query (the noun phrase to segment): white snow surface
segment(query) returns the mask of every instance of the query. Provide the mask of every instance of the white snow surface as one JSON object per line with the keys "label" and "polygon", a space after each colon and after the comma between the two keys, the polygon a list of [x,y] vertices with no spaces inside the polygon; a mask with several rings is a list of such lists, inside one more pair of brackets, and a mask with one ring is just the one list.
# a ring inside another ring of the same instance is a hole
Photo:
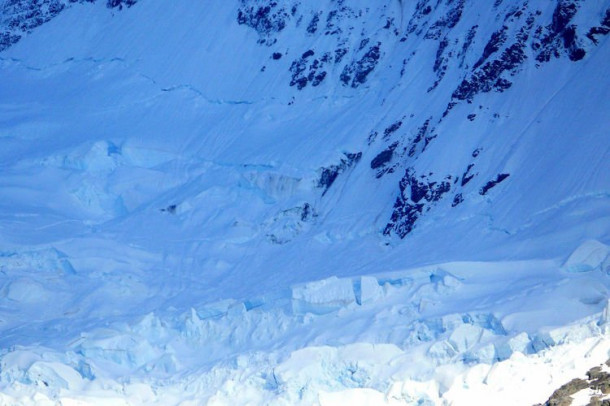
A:
{"label": "white snow surface", "polygon": [[[306,405],[363,404],[398,405],[421,404],[483,404],[485,400],[504,405],[543,402],[557,387],[610,357],[610,334],[607,322],[600,314],[589,315],[593,309],[605,306],[610,284],[606,275],[562,272],[553,261],[502,263],[453,263],[355,279],[331,279],[295,287],[290,294],[244,302],[228,300],[192,308],[190,312],[147,316],[88,329],[61,346],[32,345],[14,346],[3,355],[1,376],[3,388],[0,400],[6,404],[245,404]],[[376,298],[358,305],[358,285],[364,280],[375,281],[380,290]],[[345,286],[351,286],[352,298],[347,297]],[[319,304],[335,303],[333,310]],[[304,299],[303,290],[312,293]]]}
{"label": "white snow surface", "polygon": [[[263,6],[264,0],[190,1],[141,0],[131,7],[109,10],[104,2],[73,4],[0,54],[0,405],[510,405],[543,403],[557,387],[610,358],[610,85],[607,73],[610,49],[606,35],[583,44],[587,56],[574,62],[563,56],[538,65],[531,46],[525,64],[506,76],[514,83],[503,91],[483,92],[456,104],[444,115],[454,90],[481,56],[492,33],[504,25],[512,36],[521,17],[503,17],[521,8],[537,24],[549,24],[557,2],[507,1],[485,8],[475,1],[441,1],[427,14],[418,14],[416,1],[278,1],[288,9],[285,29],[264,35],[237,21],[240,6]],[[346,47],[346,60],[355,60],[379,41],[380,62],[357,88],[342,83],[342,64],[328,64],[320,86],[291,87],[291,64],[312,49],[316,58]],[[430,203],[405,238],[384,234],[407,167],[436,186],[451,177],[451,196]],[[385,175],[377,177],[371,162],[395,140],[414,140],[427,119],[435,137],[413,156],[404,154]],[[575,21],[585,32],[602,19],[610,1],[579,1]],[[433,39],[434,23],[458,5],[464,4],[460,20]],[[319,186],[325,168],[340,167],[350,154],[362,153],[356,164],[345,164],[330,187]],[[434,68],[440,38],[446,38],[450,53],[442,76]],[[511,176],[483,194],[482,187],[502,172]],[[470,49],[459,55],[473,26],[478,27]],[[421,15],[420,25],[403,38],[413,15]],[[314,15],[321,16],[318,32],[305,31]],[[386,137],[383,130],[400,120],[399,131]],[[451,207],[457,191],[465,201]]]}

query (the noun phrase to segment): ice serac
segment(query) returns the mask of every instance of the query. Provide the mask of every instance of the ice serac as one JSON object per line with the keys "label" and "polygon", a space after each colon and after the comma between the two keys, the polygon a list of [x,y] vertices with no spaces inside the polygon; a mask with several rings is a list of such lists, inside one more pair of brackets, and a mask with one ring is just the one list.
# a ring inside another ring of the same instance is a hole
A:
{"label": "ice serac", "polygon": [[483,7],[476,0],[318,0],[233,0],[209,2],[150,0],[0,0],[0,348],[0,404],[28,398],[31,404],[87,397],[87,386],[101,397],[135,403],[176,404],[188,397],[218,404],[248,403],[331,404],[360,397],[397,404],[462,399],[465,387],[499,388],[481,378],[487,364],[535,364],[556,346],[571,345],[593,337],[606,343],[610,231],[609,46],[610,1],[560,0],[545,1],[496,0]]}
{"label": "ice serac", "polygon": [[587,272],[597,270],[609,274],[610,272],[610,247],[595,240],[590,240],[584,242],[572,253],[563,265],[568,272]]}

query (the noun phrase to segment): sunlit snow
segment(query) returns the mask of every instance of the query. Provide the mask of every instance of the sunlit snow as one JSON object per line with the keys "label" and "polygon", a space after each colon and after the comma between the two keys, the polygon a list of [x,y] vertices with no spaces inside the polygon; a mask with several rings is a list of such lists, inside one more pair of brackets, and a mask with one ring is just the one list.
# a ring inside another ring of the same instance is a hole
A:
{"label": "sunlit snow", "polygon": [[[546,401],[557,387],[610,359],[610,81],[608,75],[610,1],[477,1],[253,0],[191,1],[142,0],[112,8],[109,2],[0,0],[0,42],[12,43],[0,52],[0,405],[530,405]],[[587,402],[591,392],[575,394],[576,402]]]}

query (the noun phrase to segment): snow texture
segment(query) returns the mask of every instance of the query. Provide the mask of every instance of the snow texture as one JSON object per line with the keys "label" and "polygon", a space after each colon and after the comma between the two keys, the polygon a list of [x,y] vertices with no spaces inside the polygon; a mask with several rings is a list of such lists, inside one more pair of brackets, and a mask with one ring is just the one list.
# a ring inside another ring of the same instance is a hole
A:
{"label": "snow texture", "polygon": [[610,82],[608,78],[610,1],[560,0],[548,1],[498,0],[483,8],[474,0],[367,1],[231,0],[217,2],[106,0],[0,0],[0,405],[103,404],[318,405],[363,404],[532,404],[545,401],[555,388],[610,357],[609,319],[610,259]]}

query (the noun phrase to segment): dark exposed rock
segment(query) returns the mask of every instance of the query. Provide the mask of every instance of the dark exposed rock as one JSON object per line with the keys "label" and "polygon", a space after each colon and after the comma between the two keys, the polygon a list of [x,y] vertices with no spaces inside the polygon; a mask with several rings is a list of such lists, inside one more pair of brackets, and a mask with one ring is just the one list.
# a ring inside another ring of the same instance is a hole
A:
{"label": "dark exposed rock", "polygon": [[577,61],[585,57],[586,51],[581,47],[577,32],[577,28],[572,21],[578,10],[579,0],[560,0],[554,10],[551,24],[536,33],[539,41],[533,44],[533,48],[539,51],[535,58],[539,63],[547,62],[552,58],[559,58],[562,54],[566,53],[572,61]]}
{"label": "dark exposed rock", "polygon": [[447,3],[455,3],[442,18],[433,23],[430,28],[427,32],[425,36],[426,39],[439,39],[445,30],[454,28],[460,20],[462,15],[465,3],[465,0],[453,0]]}
{"label": "dark exposed rock", "polygon": [[309,57],[314,55],[315,54],[313,50],[310,49],[302,54],[301,58],[303,59],[307,59]]}
{"label": "dark exposed rock", "polygon": [[[29,33],[36,28],[52,19],[72,4],[87,3],[92,3],[96,0],[71,0],[67,1],[53,0],[7,0],[0,8],[0,52],[8,48],[19,41],[25,34]],[[111,1],[107,2],[108,7],[115,7]]]}
{"label": "dark exposed rock", "polygon": [[340,15],[338,10],[333,10],[328,14],[326,22],[326,35],[333,35],[341,33],[341,28],[339,27],[339,23],[341,19],[341,15]]}
{"label": "dark exposed rock", "polygon": [[319,13],[315,13],[307,28],[307,32],[311,34],[314,34],[317,30],[320,17]]}
{"label": "dark exposed rock", "polygon": [[402,125],[402,121],[396,121],[396,122],[392,124],[384,130],[383,140],[384,139],[385,140],[389,139],[391,135],[399,129]]}
{"label": "dark exposed rock", "polygon": [[390,29],[392,26],[394,22],[394,19],[392,18],[387,18],[386,20],[386,24],[382,27],[385,29]]}
{"label": "dark exposed rock", "polygon": [[[315,73],[311,80],[311,78],[310,79],[312,83],[312,86],[316,87],[317,86],[324,80],[327,74],[325,71],[323,71],[316,74]],[[311,77],[311,73],[310,76]]]}
{"label": "dark exposed rock", "polygon": [[480,196],[481,195],[486,195],[488,191],[503,181],[511,175],[506,173],[500,173],[502,174],[498,174],[495,180],[491,180],[484,185],[479,191]]}
{"label": "dark exposed rock", "polygon": [[[483,54],[475,66],[471,75],[463,80],[458,87],[452,94],[452,99],[461,100],[472,101],[475,95],[492,91],[502,92],[512,86],[512,82],[505,77],[508,76],[515,76],[519,71],[527,58],[525,51],[535,19],[531,14],[527,19],[525,24],[519,31],[516,36],[516,41],[502,52],[499,57],[493,60],[488,60],[490,56],[497,52],[503,42],[504,33],[504,29],[497,32],[486,46]],[[449,103],[445,116],[453,106]]]}
{"label": "dark exposed rock", "polygon": [[589,31],[586,36],[596,45],[599,43],[597,37],[599,35],[606,35],[610,32],[610,28],[602,27],[592,27]]}
{"label": "dark exposed rock", "polygon": [[241,25],[245,25],[255,30],[261,38],[260,43],[265,43],[270,44],[275,41],[268,41],[265,38],[270,36],[270,34],[282,31],[286,26],[287,19],[291,16],[282,7],[278,7],[278,3],[273,1],[262,3],[256,0],[240,0],[241,5],[238,10],[237,22]]}
{"label": "dark exposed rock", "polygon": [[461,184],[462,188],[464,186],[473,179],[476,174],[470,174],[470,170],[474,167],[474,164],[469,164],[467,168],[467,169],[462,176]]}
{"label": "dark exposed rock", "polygon": [[[429,117],[418,129],[416,135],[405,144],[400,141],[395,141],[384,150],[379,153],[371,162],[371,168],[377,170],[376,177],[380,178],[386,174],[394,172],[400,164],[399,159],[405,157],[414,158],[419,154],[424,152],[431,141],[437,137],[430,125],[432,117]],[[386,140],[402,126],[402,121],[397,121],[384,130],[384,135],[383,139]],[[369,136],[369,146],[378,135],[374,130]]]}
{"label": "dark exposed rock", "polygon": [[332,165],[321,169],[320,177],[317,183],[317,187],[323,189],[322,196],[324,196],[328,190],[332,185],[340,174],[343,173],[350,168],[356,165],[360,160],[362,156],[361,152],[356,153],[344,153],[345,158],[341,158],[340,162],[336,165]]}
{"label": "dark exposed rock", "polygon": [[549,399],[545,404],[545,406],[568,406],[572,404],[572,400],[570,396],[580,391],[589,387],[587,381],[578,378],[574,379],[568,383],[563,385],[553,393]]}
{"label": "dark exposed rock", "polygon": [[407,59],[403,59],[402,63],[402,67],[400,73],[400,77],[403,77],[406,71],[406,68],[408,61]]}
{"label": "dark exposed rock", "polygon": [[108,0],[107,3],[107,7],[112,8],[118,8],[122,10],[123,6],[130,7],[137,3],[138,0]]}
{"label": "dark exposed rock", "polygon": [[398,145],[398,142],[395,142],[389,146],[389,147],[378,154],[370,163],[371,169],[377,169],[384,166],[391,161],[395,150]]}
{"label": "dark exposed rock", "polygon": [[308,221],[312,219],[313,218],[317,217],[317,215],[309,203],[305,203],[302,207],[301,214],[301,221]]}
{"label": "dark exposed rock", "polygon": [[410,142],[410,144],[407,148],[409,157],[414,157],[417,152],[423,152],[429,144],[436,136],[433,132],[434,128],[430,128],[431,117],[425,121],[421,127],[419,127],[416,135]]}
{"label": "dark exposed rock", "polygon": [[569,54],[569,59],[572,61],[578,61],[582,59],[586,56],[586,51],[582,48],[576,48],[572,50],[571,50]]}
{"label": "dark exposed rock", "polygon": [[525,44],[518,42],[513,44],[502,52],[501,57],[493,61],[488,62],[479,69],[468,79],[464,79],[452,95],[454,99],[471,101],[476,94],[489,92],[493,90],[501,92],[509,88],[513,83],[502,76],[506,72],[515,74],[517,69],[522,65],[526,58],[524,50]]}
{"label": "dark exposed rock", "polygon": [[371,132],[368,137],[367,142],[368,145],[370,146],[376,139],[378,135],[378,132],[376,131],[371,131]]}
{"label": "dark exposed rock", "polygon": [[521,17],[527,9],[529,3],[525,2],[524,3],[522,8],[520,8],[516,5],[509,9],[507,13],[504,18],[504,22],[513,22],[517,19],[521,18]]}
{"label": "dark exposed rock", "polygon": [[[19,41],[24,36],[21,34],[26,34],[55,17],[60,13],[74,4],[91,3],[95,3],[97,0],[8,0],[0,6],[0,52],[8,48]],[[105,0],[107,8],[122,10],[124,6],[128,8],[136,4],[138,0]]]}
{"label": "dark exposed rock", "polygon": [[[431,0],[419,0],[416,5],[415,10],[407,26],[407,36],[417,31],[417,34],[421,33],[422,28],[420,28],[420,22],[425,21],[423,17],[424,17],[430,14],[432,10],[432,6],[427,3],[431,3]],[[406,41],[406,36],[400,41]]]}
{"label": "dark exposed rock", "polygon": [[359,51],[362,50],[369,44],[370,40],[369,38],[365,38],[361,40],[358,49]]}
{"label": "dark exposed rock", "polygon": [[588,378],[588,380],[592,380],[600,378],[605,376],[606,374],[607,373],[603,372],[601,366],[596,366],[598,367],[591,368],[586,374]]}
{"label": "dark exposed rock", "polygon": [[459,66],[462,67],[464,64],[465,58],[471,46],[476,35],[478,29],[478,25],[473,25],[475,26],[471,27],[467,34],[463,44],[461,50],[458,55],[460,62]]}
{"label": "dark exposed rock", "polygon": [[290,86],[296,86],[298,90],[302,90],[309,82],[313,87],[320,85],[325,78],[327,74],[323,69],[325,65],[331,58],[329,53],[324,54],[320,59],[311,59],[316,53],[312,50],[308,50],[302,54],[301,58],[294,60],[290,68],[292,75],[290,83]]}
{"label": "dark exposed rock", "polygon": [[395,202],[393,212],[390,221],[383,230],[383,234],[388,235],[394,234],[402,238],[409,234],[414,229],[416,221],[426,211],[430,210],[433,204],[441,199],[443,195],[450,191],[452,177],[448,176],[441,182],[428,180],[428,176],[416,176],[413,168],[408,168],[405,173],[399,184],[400,193]]}
{"label": "dark exposed rock", "polygon": [[451,110],[452,109],[457,105],[457,102],[453,101],[452,101],[448,103],[446,108],[442,115],[443,118],[445,118]]}
{"label": "dark exposed rock", "polygon": [[601,22],[601,26],[592,27],[586,35],[596,46],[598,42],[597,36],[602,35],[607,35],[610,31],[610,9],[606,10],[604,18]]}
{"label": "dark exposed rock", "polygon": [[[13,30],[17,30],[26,33],[51,19],[61,12],[65,7],[65,5],[56,0],[47,0],[40,1],[40,4],[32,2],[28,0],[12,0],[5,3],[2,7],[1,14],[4,21],[2,21],[4,27]],[[11,32],[5,31],[2,36],[8,35]],[[12,39],[12,44],[18,40]]]}
{"label": "dark exposed rock", "polygon": [[590,382],[590,388],[594,390],[599,391],[605,395],[610,394],[610,374],[602,370],[602,367],[595,367],[590,369],[587,373],[587,378]]}
{"label": "dark exposed rock", "polygon": [[[435,62],[433,66],[433,70],[436,74],[436,79],[432,86],[431,86],[426,90],[429,92],[437,87],[445,75],[448,65],[449,58],[444,55],[446,49],[449,43],[446,37],[439,42],[439,46],[436,55]],[[451,53],[447,56],[451,57]]]}
{"label": "dark exposed rock", "polygon": [[564,30],[575,15],[577,11],[577,1],[571,0],[560,0],[557,5],[554,11],[552,19],[552,24],[551,28],[555,33],[559,33]]}
{"label": "dark exposed rock", "polygon": [[604,394],[610,394],[610,374],[606,372],[602,372],[601,369],[595,373],[593,377],[588,373],[590,382],[590,386],[592,390],[600,391]]}
{"label": "dark exposed rock", "polygon": [[170,214],[175,214],[177,209],[177,205],[175,204],[173,204],[168,206],[165,208],[159,210],[162,212],[166,212]]}
{"label": "dark exposed rock", "polygon": [[594,396],[590,399],[590,403],[586,406],[610,406],[610,399],[604,399],[602,400],[600,396]]}
{"label": "dark exposed rock", "polygon": [[2,32],[4,33],[0,33],[0,52],[1,52],[8,48],[12,45],[18,42],[21,38],[21,36],[16,34],[12,34],[8,32]]}
{"label": "dark exposed rock", "polygon": [[[602,397],[596,394],[601,391],[604,396],[610,393],[610,374],[604,371],[599,366],[591,368],[586,374],[587,378],[586,380],[578,378],[574,379],[555,390],[548,400],[543,404],[535,405],[538,406],[567,406],[572,405],[573,400],[572,395],[586,389],[590,390],[595,394],[590,397],[588,406],[610,406],[610,399],[602,399]],[[609,365],[607,360],[606,365]]]}
{"label": "dark exposed rock", "polygon": [[350,64],[345,66],[340,76],[340,78],[344,85],[349,85],[354,88],[366,82],[368,75],[374,70],[378,63],[381,55],[380,50],[381,43],[379,41],[377,44],[369,48],[363,56],[359,59]]}
{"label": "dark exposed rock", "polygon": [[508,27],[504,26],[499,30],[492,34],[490,39],[486,45],[481,56],[478,61],[474,64],[473,69],[475,69],[482,65],[491,55],[499,50],[507,40],[507,33]]}
{"label": "dark exposed rock", "polygon": [[335,63],[340,63],[345,55],[347,54],[348,50],[348,48],[339,48],[335,50],[334,54]]}

